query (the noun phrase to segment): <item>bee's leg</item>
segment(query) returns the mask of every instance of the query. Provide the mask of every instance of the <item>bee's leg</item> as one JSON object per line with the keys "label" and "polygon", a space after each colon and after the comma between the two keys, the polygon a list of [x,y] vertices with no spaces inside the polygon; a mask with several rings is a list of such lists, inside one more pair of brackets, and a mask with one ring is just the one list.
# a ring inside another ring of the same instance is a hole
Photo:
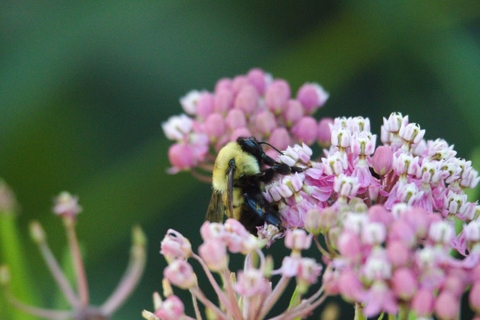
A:
{"label": "bee's leg", "polygon": [[291,173],[296,173],[303,172],[305,169],[299,167],[293,166],[288,166],[287,164],[281,163],[276,163],[275,161],[275,164],[261,172],[258,176],[259,181],[266,183],[270,182],[276,174],[287,175]]}

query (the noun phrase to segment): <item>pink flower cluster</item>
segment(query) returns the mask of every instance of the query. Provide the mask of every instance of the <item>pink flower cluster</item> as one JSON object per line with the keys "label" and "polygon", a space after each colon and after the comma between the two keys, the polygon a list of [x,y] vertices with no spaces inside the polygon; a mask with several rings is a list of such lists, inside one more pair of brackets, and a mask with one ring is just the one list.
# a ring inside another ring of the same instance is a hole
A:
{"label": "pink flower cluster", "polygon": [[[475,202],[468,202],[464,189],[476,187],[480,179],[469,161],[455,157],[456,153],[444,140],[423,140],[425,131],[398,113],[393,113],[384,121],[381,131],[382,146],[376,148],[376,136],[371,133],[369,120],[361,117],[351,118],[337,118],[331,126],[331,146],[319,161],[311,160],[312,151],[305,145],[290,147],[277,159],[282,163],[308,168],[305,172],[279,177],[266,187],[265,197],[278,205],[285,228],[304,228],[314,235],[323,235],[324,246],[315,238],[327,267],[322,278],[327,294],[340,294],[347,300],[360,304],[366,317],[382,313],[396,314],[401,309],[414,312],[419,318],[434,315],[441,319],[454,319],[458,313],[461,296],[474,282],[473,289],[480,291],[480,281],[477,274],[480,269],[480,206]],[[480,299],[471,292],[469,301],[476,312],[480,311]],[[455,259],[451,252],[455,252],[462,259]]]}
{"label": "pink flower cluster", "polygon": [[330,140],[328,125],[332,119],[325,119],[319,122],[311,115],[327,101],[328,95],[320,85],[313,83],[307,83],[300,87],[294,99],[289,85],[284,79],[273,79],[270,75],[259,69],[252,69],[245,75],[241,75],[231,79],[225,78],[218,81],[213,92],[203,91],[192,91],[180,100],[181,105],[186,114],[172,117],[162,125],[165,135],[176,142],[170,148],[168,154],[172,166],[170,173],[198,168],[209,172],[215,159],[215,155],[227,142],[234,141],[241,136],[249,137],[254,136],[260,141],[267,141],[278,149],[284,149],[288,146],[297,143],[305,143],[309,145],[317,141],[324,143]]}
{"label": "pink flower cluster", "polygon": [[[283,259],[281,267],[275,271],[271,257],[266,258],[260,248],[264,246],[265,242],[252,235],[237,220],[229,219],[224,224],[205,222],[200,230],[204,243],[198,248],[199,256],[192,252],[190,242],[179,233],[170,229],[161,244],[161,252],[169,263],[164,272],[164,291],[167,297],[165,301],[160,300],[157,294],[155,312],[143,311],[144,318],[153,320],[160,319],[194,319],[184,315],[184,305],[171,289],[170,284],[190,291],[194,299],[194,305],[197,319],[202,318],[196,301],[200,301],[206,308],[206,313],[217,319],[264,319],[285,290],[291,278],[296,278],[297,289],[289,308],[274,319],[291,319],[303,317],[311,313],[325,298],[322,287],[310,296],[303,298],[309,287],[319,279],[321,267],[314,259],[302,257],[301,252],[311,246],[312,236],[300,229],[286,231],[285,246],[291,250],[291,254]],[[196,276],[188,260],[190,258],[197,260],[218,296],[219,303],[210,301],[199,288]],[[245,255],[245,268],[235,273],[230,272],[228,265],[229,254],[240,253]],[[274,275],[279,275],[280,279],[274,287],[269,279]],[[260,262],[258,266],[253,263],[252,254],[257,254]],[[220,286],[212,273],[218,273],[223,282]]]}

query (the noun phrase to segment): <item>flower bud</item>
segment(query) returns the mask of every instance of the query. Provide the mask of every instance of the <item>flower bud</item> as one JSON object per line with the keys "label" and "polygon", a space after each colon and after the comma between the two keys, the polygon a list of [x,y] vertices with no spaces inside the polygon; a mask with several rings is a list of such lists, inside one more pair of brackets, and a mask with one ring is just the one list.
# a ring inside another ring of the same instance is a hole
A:
{"label": "flower bud", "polygon": [[290,144],[290,140],[291,142],[290,136],[286,128],[282,127],[279,127],[274,129],[269,138],[268,142],[275,147],[280,150],[285,150]]}
{"label": "flower bud", "polygon": [[307,235],[307,233],[302,229],[295,229],[293,230],[287,230],[285,238],[285,247],[286,247],[293,250],[294,251],[298,251],[305,250],[311,247],[312,235]]}
{"label": "flower bud", "polygon": [[206,134],[212,142],[216,142],[219,138],[223,136],[226,130],[225,120],[224,119],[222,115],[218,113],[214,113],[209,116],[205,121],[204,125],[204,129]]}
{"label": "flower bud", "polygon": [[386,248],[388,260],[389,260],[393,267],[399,267],[404,266],[408,264],[411,258],[411,254],[410,250],[403,242],[399,241],[389,241]]}
{"label": "flower bud", "polygon": [[242,110],[238,109],[233,109],[229,111],[225,120],[225,122],[227,126],[230,130],[234,130],[239,128],[243,128],[247,126],[247,124],[245,114]]}
{"label": "flower bud", "polygon": [[258,102],[259,98],[257,90],[253,86],[247,85],[240,90],[235,99],[234,108],[244,112],[247,116],[251,114],[256,110],[258,106]]}
{"label": "flower bud", "polygon": [[197,283],[196,277],[191,266],[187,261],[183,260],[175,260],[167,266],[164,270],[164,277],[168,279],[169,282],[178,287],[184,289],[189,289],[195,287]]}
{"label": "flower bud", "polygon": [[315,119],[311,117],[302,117],[292,129],[292,132],[296,139],[308,145],[309,145],[316,141],[317,137],[317,123]]}
{"label": "flower bud", "polygon": [[286,126],[287,127],[291,127],[297,123],[304,115],[304,109],[300,102],[297,100],[289,100],[286,107],[283,112],[283,119],[285,120]]}
{"label": "flower bud", "polygon": [[270,290],[270,285],[268,281],[264,277],[261,271],[257,269],[249,268],[244,271],[238,271],[238,278],[235,284],[235,291],[239,294],[246,297],[251,297],[257,295],[260,297],[266,293]]}
{"label": "flower bud", "polygon": [[155,316],[163,320],[178,320],[184,318],[184,306],[181,300],[177,296],[173,295],[166,298],[166,300],[162,302],[161,307],[154,312]]}
{"label": "flower bud", "polygon": [[333,119],[331,118],[322,118],[318,123],[317,131],[317,135],[318,143],[319,143],[321,147],[326,148],[330,147],[331,143],[331,126],[333,123]]}
{"label": "flower bud", "polygon": [[209,115],[213,113],[214,109],[214,97],[211,93],[205,92],[198,97],[198,98],[196,106],[196,113],[200,120],[205,120]]}
{"label": "flower bud", "polygon": [[75,218],[82,210],[81,206],[78,203],[78,197],[73,196],[67,192],[63,192],[58,195],[55,199],[55,205],[53,209],[54,213],[61,216]]}
{"label": "flower bud", "polygon": [[228,257],[227,253],[226,246],[222,241],[218,240],[209,240],[204,243],[199,247],[198,251],[200,256],[205,262],[209,269],[213,271],[218,272],[225,270],[228,266]]}
{"label": "flower bud", "polygon": [[266,73],[263,70],[255,68],[251,70],[248,72],[247,77],[249,81],[256,89],[259,94],[263,94],[265,91],[268,85],[272,82],[272,78],[270,74]]}
{"label": "flower bud", "polygon": [[376,149],[374,154],[372,158],[372,165],[373,169],[378,175],[383,177],[385,175],[390,172],[392,168],[393,158],[393,153],[389,146],[381,146]]}
{"label": "flower bud", "polygon": [[188,239],[178,232],[170,228],[161,243],[161,248],[160,253],[165,256],[167,262],[171,262],[176,259],[186,259],[190,256],[192,252],[191,245]]}
{"label": "flower bud", "polygon": [[254,127],[255,131],[264,136],[269,137],[271,133],[277,125],[275,118],[275,116],[270,112],[266,110],[259,112],[256,116],[254,122]]}
{"label": "flower bud", "polygon": [[287,104],[287,102],[290,98],[290,87],[288,83],[284,80],[276,80],[266,89],[265,96],[265,104],[268,110],[277,115],[278,115],[283,111]]}
{"label": "flower bud", "polygon": [[435,299],[431,290],[425,289],[419,289],[413,298],[412,303],[412,308],[415,312],[418,317],[426,317],[430,316],[432,312],[434,307]]}
{"label": "flower bud", "polygon": [[312,114],[318,108],[324,105],[330,95],[319,85],[315,83],[306,83],[300,88],[297,94],[297,99],[301,102],[305,109],[308,114]]}
{"label": "flower bud", "polygon": [[450,291],[444,290],[437,296],[434,307],[436,316],[441,319],[455,319],[458,314],[460,302],[458,298],[456,298]]}
{"label": "flower bud", "polygon": [[322,215],[317,208],[315,208],[307,211],[304,221],[304,229],[315,236],[321,233],[322,229],[321,224],[321,217]]}
{"label": "flower bud", "polygon": [[480,312],[480,283],[479,281],[475,281],[469,293],[469,302],[471,309],[475,311],[478,315]]}
{"label": "flower bud", "polygon": [[234,97],[233,93],[230,89],[222,88],[215,92],[214,101],[214,111],[219,114],[224,115],[233,107],[234,99],[233,101]]}
{"label": "flower bud", "polygon": [[174,171],[186,170],[190,169],[195,165],[196,161],[191,146],[183,143],[177,143],[170,146],[168,153],[169,160],[175,169]]}
{"label": "flower bud", "polygon": [[412,298],[415,294],[417,290],[417,280],[411,270],[407,268],[401,268],[394,271],[392,278],[392,287],[395,294],[399,297],[404,300],[408,300]]}

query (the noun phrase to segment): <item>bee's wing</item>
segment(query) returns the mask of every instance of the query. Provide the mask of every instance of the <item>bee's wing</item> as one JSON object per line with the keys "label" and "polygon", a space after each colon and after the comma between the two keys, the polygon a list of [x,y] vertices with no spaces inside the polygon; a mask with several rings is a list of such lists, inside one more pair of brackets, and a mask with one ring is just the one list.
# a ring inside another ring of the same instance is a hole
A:
{"label": "bee's wing", "polygon": [[222,195],[221,193],[214,190],[207,210],[206,219],[207,220],[211,222],[221,222],[223,221],[223,217],[225,213],[225,206],[223,202]]}

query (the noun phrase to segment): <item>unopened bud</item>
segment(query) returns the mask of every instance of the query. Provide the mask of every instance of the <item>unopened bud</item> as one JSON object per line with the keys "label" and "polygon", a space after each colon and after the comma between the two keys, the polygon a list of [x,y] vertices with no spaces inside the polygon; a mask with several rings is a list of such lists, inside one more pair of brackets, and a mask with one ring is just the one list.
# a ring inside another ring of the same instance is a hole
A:
{"label": "unopened bud", "polygon": [[41,225],[38,221],[32,221],[30,224],[30,235],[33,241],[38,244],[44,242],[46,239],[46,235]]}
{"label": "unopened bud", "polygon": [[13,213],[17,205],[14,193],[12,191],[8,185],[2,180],[0,180],[0,213]]}
{"label": "unopened bud", "polygon": [[5,286],[6,286],[9,284],[10,280],[10,273],[7,265],[1,265],[0,268],[0,285]]}
{"label": "unopened bud", "polygon": [[393,158],[393,153],[391,149],[387,146],[381,146],[376,149],[376,150],[372,158],[372,165],[373,169],[379,176],[383,176],[390,172],[392,168]]}
{"label": "unopened bud", "polygon": [[318,209],[315,208],[308,211],[307,211],[304,222],[304,228],[311,234],[315,235],[315,236],[321,233],[322,228],[321,227],[321,214]]}

